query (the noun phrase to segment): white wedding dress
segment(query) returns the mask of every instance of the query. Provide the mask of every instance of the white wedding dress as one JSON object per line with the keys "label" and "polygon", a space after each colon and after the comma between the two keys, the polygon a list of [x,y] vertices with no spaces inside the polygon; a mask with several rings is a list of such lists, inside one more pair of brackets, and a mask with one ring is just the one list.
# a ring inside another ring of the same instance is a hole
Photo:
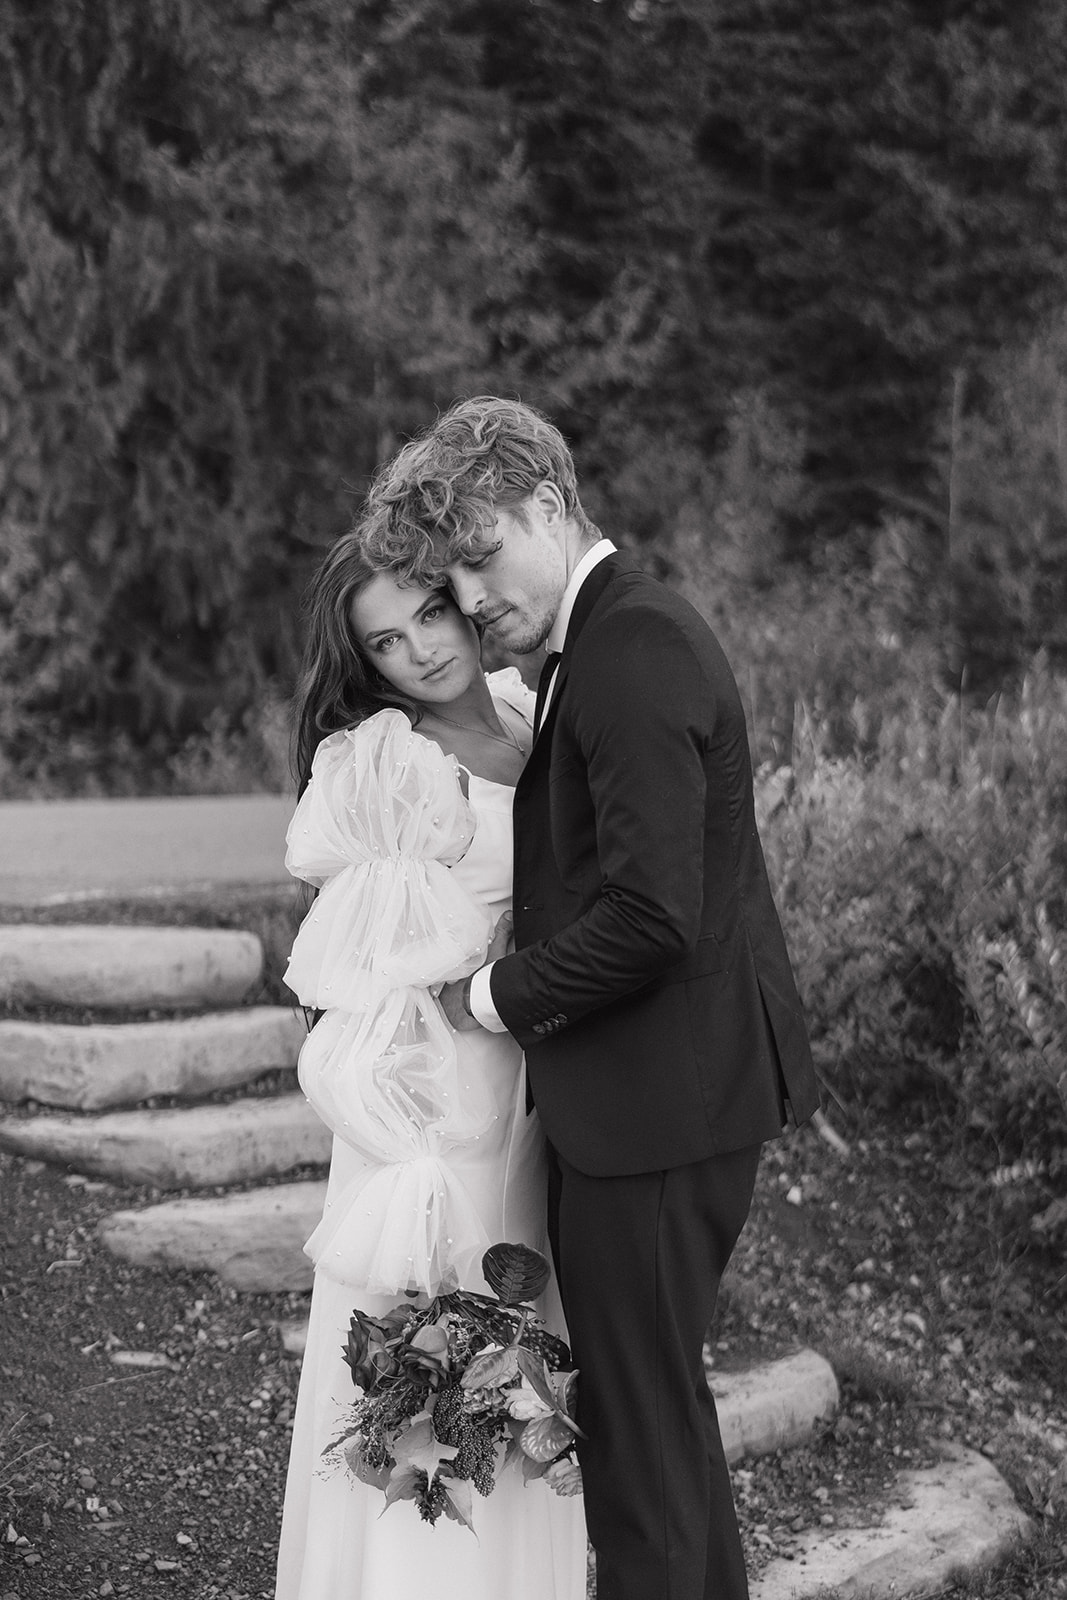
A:
{"label": "white wedding dress", "polygon": [[[414,731],[403,712],[387,710],[322,742],[288,833],[287,868],[321,890],[294,943],[286,979],[304,1005],[325,1011],[302,1050],[298,1071],[305,1094],[335,1134],[324,1217],[305,1247],[316,1266],[309,1329],[296,1408],[278,1561],[276,1600],[585,1600],[586,1540],[581,1498],[558,1497],[543,1480],[525,1484],[517,1467],[506,1469],[488,1499],[474,1494],[474,1533],[445,1517],[426,1525],[410,1500],[386,1508],[382,1491],[355,1480],[336,1459],[323,1463],[322,1450],[340,1435],[356,1392],[342,1355],[353,1305],[379,1316],[412,1288],[430,1294],[453,1283],[487,1293],[479,1265],[484,1249],[498,1241],[525,1242],[546,1252],[544,1144],[535,1118],[526,1116],[521,1052],[508,1034],[452,1033],[430,990],[481,965],[496,918],[511,905],[512,789],[469,774],[465,797],[457,760]],[[533,698],[513,668],[489,677],[494,696],[531,717]],[[551,1330],[565,1336],[553,1285],[539,1307]]]}

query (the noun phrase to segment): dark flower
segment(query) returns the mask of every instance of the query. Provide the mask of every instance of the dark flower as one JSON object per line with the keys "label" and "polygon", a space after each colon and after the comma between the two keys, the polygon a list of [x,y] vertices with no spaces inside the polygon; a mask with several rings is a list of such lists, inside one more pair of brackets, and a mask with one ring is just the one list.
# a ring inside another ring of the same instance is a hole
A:
{"label": "dark flower", "polygon": [[342,1352],[344,1359],[350,1368],[354,1384],[368,1393],[372,1392],[382,1379],[394,1376],[399,1370],[399,1365],[386,1343],[388,1329],[355,1308],[352,1313],[347,1343]]}
{"label": "dark flower", "polygon": [[408,1342],[400,1346],[397,1353],[405,1376],[414,1383],[437,1389],[449,1369],[450,1363],[447,1331],[438,1324],[433,1324],[417,1331]]}

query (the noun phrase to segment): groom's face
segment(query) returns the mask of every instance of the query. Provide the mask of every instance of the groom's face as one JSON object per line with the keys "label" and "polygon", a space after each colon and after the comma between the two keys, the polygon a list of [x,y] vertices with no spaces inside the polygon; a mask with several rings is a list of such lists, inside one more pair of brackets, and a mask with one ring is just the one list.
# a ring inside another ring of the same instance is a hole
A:
{"label": "groom's face", "polygon": [[447,566],[444,574],[462,611],[472,618],[484,635],[499,647],[517,654],[528,654],[544,641],[559,609],[568,575],[565,535],[565,513],[561,497],[552,483],[540,485],[519,507],[498,513],[493,530],[468,556]]}

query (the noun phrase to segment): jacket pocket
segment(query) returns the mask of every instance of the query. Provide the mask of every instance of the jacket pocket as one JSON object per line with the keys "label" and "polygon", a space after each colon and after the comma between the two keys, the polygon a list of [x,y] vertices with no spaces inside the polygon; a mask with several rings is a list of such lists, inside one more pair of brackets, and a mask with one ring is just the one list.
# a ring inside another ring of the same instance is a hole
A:
{"label": "jacket pocket", "polygon": [[651,986],[657,988],[723,971],[725,964],[723,947],[714,935],[705,935],[699,939],[693,951],[673,967],[660,975]]}

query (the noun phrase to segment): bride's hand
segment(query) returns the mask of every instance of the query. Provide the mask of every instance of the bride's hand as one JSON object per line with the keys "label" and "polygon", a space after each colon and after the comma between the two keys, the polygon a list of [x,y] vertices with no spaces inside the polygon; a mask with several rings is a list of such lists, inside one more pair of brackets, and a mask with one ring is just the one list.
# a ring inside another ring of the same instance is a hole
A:
{"label": "bride's hand", "polygon": [[[469,979],[445,984],[437,991],[437,999],[447,1020],[456,1032],[473,1031],[481,1026],[469,1011]],[[508,912],[503,914],[497,922],[487,951],[486,962],[492,962],[507,954],[512,935],[513,923],[512,914]]]}
{"label": "bride's hand", "polygon": [[501,915],[495,926],[486,957],[487,962],[496,960],[509,953],[512,944],[513,922],[513,916],[511,912],[506,912]]}

